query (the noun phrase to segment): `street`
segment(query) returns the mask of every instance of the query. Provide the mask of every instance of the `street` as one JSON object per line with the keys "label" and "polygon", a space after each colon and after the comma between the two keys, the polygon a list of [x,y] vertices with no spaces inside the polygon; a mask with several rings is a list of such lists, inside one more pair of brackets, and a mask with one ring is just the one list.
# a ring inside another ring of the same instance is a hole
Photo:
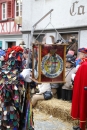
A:
{"label": "street", "polygon": [[69,122],[64,122],[61,120],[57,118],[53,117],[53,116],[48,114],[48,115],[44,113],[42,113],[39,109],[35,109],[33,110],[34,112],[34,124],[35,130],[72,130],[72,124],[68,123]]}

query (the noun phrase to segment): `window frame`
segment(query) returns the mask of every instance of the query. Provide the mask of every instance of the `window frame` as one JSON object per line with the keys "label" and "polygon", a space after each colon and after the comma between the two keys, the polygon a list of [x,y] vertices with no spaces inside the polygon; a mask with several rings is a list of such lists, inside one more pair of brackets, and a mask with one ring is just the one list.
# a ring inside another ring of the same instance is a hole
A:
{"label": "window frame", "polygon": [[2,49],[2,41],[0,41],[0,46]]}
{"label": "window frame", "polygon": [[[5,1],[3,4],[2,2],[2,20],[6,20],[7,18],[7,3]],[[3,5],[5,5],[5,8],[3,8]],[[5,19],[3,16],[3,15],[5,15]],[[5,9],[5,13],[4,10],[3,9]]]}
{"label": "window frame", "polygon": [[[19,17],[17,16],[21,17],[22,17],[21,11],[22,13],[22,6],[21,8],[22,4],[22,0],[17,0],[19,1],[16,0],[15,3],[15,17]],[[18,1],[18,6],[19,10],[18,11],[16,10],[17,8],[17,3]],[[16,13],[18,12],[18,16]]]}

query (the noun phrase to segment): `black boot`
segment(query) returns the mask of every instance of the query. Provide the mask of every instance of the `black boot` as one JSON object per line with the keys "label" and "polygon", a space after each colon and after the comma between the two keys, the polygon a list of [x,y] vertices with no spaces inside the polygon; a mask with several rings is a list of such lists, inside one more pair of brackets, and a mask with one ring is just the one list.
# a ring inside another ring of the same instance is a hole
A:
{"label": "black boot", "polygon": [[72,90],[67,90],[67,101],[72,101]]}
{"label": "black boot", "polygon": [[62,100],[66,100],[66,90],[64,89],[62,89],[62,97],[61,95],[62,99]]}
{"label": "black boot", "polygon": [[73,130],[80,130],[82,129],[78,126],[73,126]]}

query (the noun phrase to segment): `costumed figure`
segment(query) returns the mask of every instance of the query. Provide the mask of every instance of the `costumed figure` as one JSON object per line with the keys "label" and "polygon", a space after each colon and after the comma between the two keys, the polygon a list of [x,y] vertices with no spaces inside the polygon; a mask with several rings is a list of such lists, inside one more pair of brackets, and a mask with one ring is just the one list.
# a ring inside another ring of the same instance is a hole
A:
{"label": "costumed figure", "polygon": [[77,67],[79,64],[80,66],[80,62],[81,62],[83,58],[87,57],[87,54],[85,54],[86,50],[85,48],[79,48],[78,50],[78,54],[75,62]]}
{"label": "costumed figure", "polygon": [[50,83],[43,83],[39,85],[38,84],[38,88],[39,92],[33,95],[32,100],[32,106],[35,107],[35,106],[39,100],[47,100],[52,98],[51,86]]}
{"label": "costumed figure", "polygon": [[[83,59],[87,57],[87,52],[86,48],[82,47],[84,48],[79,48],[78,50],[78,54],[76,59],[75,62],[76,71],[77,71],[79,67],[81,64],[80,64],[83,60]],[[73,73],[72,76],[72,81],[74,81],[75,73]]]}
{"label": "costumed figure", "polygon": [[69,52],[66,56],[66,64],[65,75],[65,79],[66,83],[63,84],[62,89],[62,100],[66,100],[71,101],[72,99],[72,93],[73,85],[71,80],[72,76],[71,78],[72,73],[76,73],[75,63],[75,59],[77,57],[75,57],[73,52],[73,56],[71,52],[71,55]]}
{"label": "costumed figure", "polygon": [[[74,130],[85,130],[85,126],[87,119],[87,91],[85,90],[84,89],[85,86],[86,88],[87,84],[87,58],[83,58],[81,63],[79,64],[81,64],[76,73],[76,75],[74,79],[73,95],[72,101],[71,114],[71,115],[74,120],[78,120],[80,121],[80,125],[76,127],[73,127]],[[85,54],[87,54],[87,48],[85,48],[84,51]]]}
{"label": "costumed figure", "polygon": [[[33,123],[32,122],[32,112],[31,114],[32,109],[31,105],[28,101],[28,104],[25,100],[24,102],[26,89],[24,85],[24,78],[19,76],[22,71],[23,71],[24,67],[22,63],[23,59],[22,60],[23,53],[23,49],[19,46],[14,46],[12,47],[7,49],[4,55],[3,55],[1,59],[2,63],[0,69],[0,130],[22,130],[24,126],[25,127],[26,127],[30,130],[31,127]],[[24,103],[27,108],[26,111],[26,115],[22,113],[24,113]]]}
{"label": "costumed figure", "polygon": [[22,49],[24,49],[24,45],[26,45],[24,41],[21,41],[19,45]]}

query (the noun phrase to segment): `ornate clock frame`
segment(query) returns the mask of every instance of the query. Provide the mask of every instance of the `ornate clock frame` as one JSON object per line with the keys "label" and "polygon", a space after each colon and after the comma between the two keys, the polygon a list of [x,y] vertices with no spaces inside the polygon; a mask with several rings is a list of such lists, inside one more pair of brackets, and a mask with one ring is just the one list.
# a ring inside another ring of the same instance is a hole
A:
{"label": "ornate clock frame", "polygon": [[67,44],[38,44],[40,43],[36,44],[34,43],[32,47],[32,51],[33,55],[32,59],[33,64],[32,69],[32,80],[36,82],[37,83],[64,83],[65,81],[65,70],[66,54],[66,48]]}

